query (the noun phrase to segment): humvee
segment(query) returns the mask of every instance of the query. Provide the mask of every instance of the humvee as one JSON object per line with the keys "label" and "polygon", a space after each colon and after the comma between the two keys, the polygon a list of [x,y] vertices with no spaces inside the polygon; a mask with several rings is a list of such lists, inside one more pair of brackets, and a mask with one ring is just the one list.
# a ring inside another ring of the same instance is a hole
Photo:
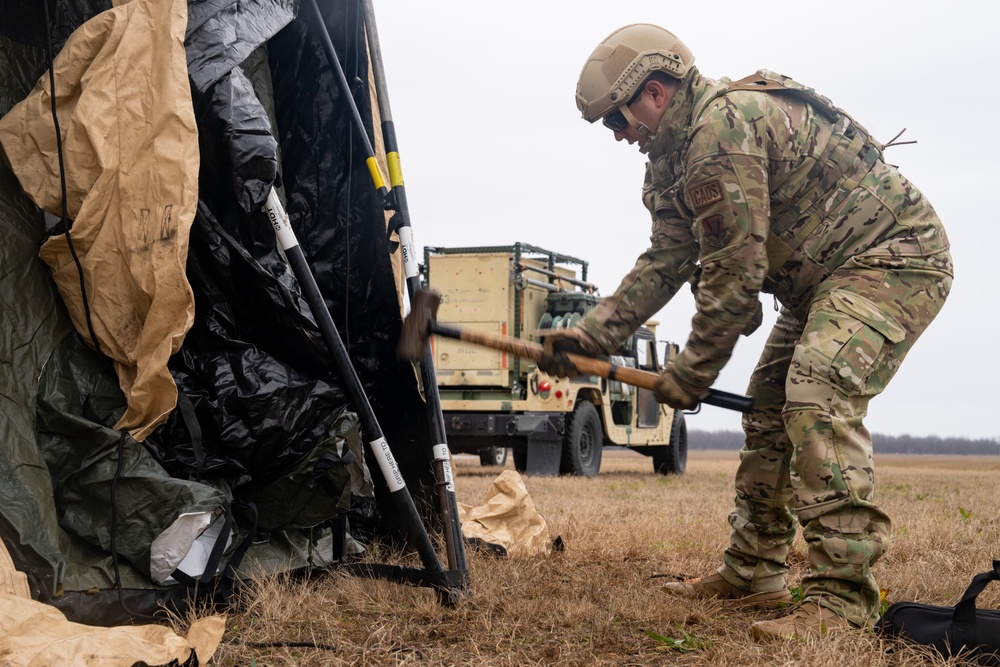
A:
{"label": "humvee", "polygon": [[[604,446],[626,447],[651,457],[656,473],[683,474],[687,456],[687,431],[683,412],[658,403],[653,392],[594,376],[582,376],[572,380],[552,377],[540,371],[533,362],[491,349],[436,336],[431,343],[449,447],[452,452],[478,454],[484,465],[504,465],[508,449],[512,450],[515,469],[530,475],[598,475]],[[520,242],[510,246],[449,248],[427,247],[424,252],[423,281],[442,296],[437,321],[462,328],[538,342],[544,330],[573,326],[598,300],[597,289],[587,281],[587,261]],[[678,346],[666,343],[661,354],[656,338],[656,322],[646,322],[609,360],[615,364],[659,373]]]}

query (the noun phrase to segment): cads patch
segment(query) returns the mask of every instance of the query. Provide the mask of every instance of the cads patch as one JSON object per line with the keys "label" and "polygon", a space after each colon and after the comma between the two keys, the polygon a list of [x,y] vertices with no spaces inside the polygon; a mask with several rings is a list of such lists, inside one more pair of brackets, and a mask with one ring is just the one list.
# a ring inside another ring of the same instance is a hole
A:
{"label": "cads patch", "polygon": [[722,200],[724,195],[720,182],[717,178],[712,180],[692,187],[688,189],[688,199],[692,208],[696,210],[700,209]]}
{"label": "cads patch", "polygon": [[701,222],[701,240],[702,244],[709,247],[720,248],[728,244],[732,237],[732,231],[730,227],[726,225],[721,214],[715,214],[703,218]]}

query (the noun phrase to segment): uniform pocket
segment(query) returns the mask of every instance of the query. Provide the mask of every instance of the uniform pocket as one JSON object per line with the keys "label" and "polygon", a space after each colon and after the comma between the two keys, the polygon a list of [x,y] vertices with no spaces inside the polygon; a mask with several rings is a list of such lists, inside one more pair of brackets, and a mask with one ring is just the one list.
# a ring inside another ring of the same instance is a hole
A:
{"label": "uniform pocket", "polygon": [[842,290],[835,290],[830,295],[830,301],[837,310],[851,316],[874,329],[893,344],[901,342],[905,339],[905,330],[894,319],[889,316],[876,304],[870,300],[860,295]]}
{"label": "uniform pocket", "polygon": [[849,395],[862,395],[879,393],[881,388],[868,387],[869,381],[875,371],[880,368],[892,346],[905,339],[905,330],[873,302],[866,298],[850,292],[838,290],[830,294],[829,299],[834,311],[840,314],[840,326],[842,331],[849,332],[849,337],[832,358],[830,364],[831,380]]}
{"label": "uniform pocket", "polygon": [[[852,523],[861,523],[855,527],[849,522],[845,525],[842,516],[819,516],[818,523],[822,526],[823,534],[822,540],[823,548],[832,563],[839,565],[850,565],[858,568],[859,573],[867,574],[867,568],[876,550],[875,546],[867,533],[867,521]],[[867,512],[859,510],[858,517],[867,517]]]}
{"label": "uniform pocket", "polygon": [[665,187],[653,184],[648,184],[644,186],[642,195],[643,203],[650,212],[655,215],[661,215],[665,213],[674,213],[684,210],[676,207],[677,201],[676,194],[676,186],[663,188]]}

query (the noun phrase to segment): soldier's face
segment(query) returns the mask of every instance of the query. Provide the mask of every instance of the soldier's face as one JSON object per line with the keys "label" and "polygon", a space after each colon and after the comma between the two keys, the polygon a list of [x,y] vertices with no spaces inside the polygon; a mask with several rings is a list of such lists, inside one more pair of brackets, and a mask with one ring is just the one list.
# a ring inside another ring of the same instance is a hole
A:
{"label": "soldier's face", "polygon": [[[632,116],[623,128],[612,128],[616,141],[626,141],[631,145],[638,145],[640,152],[646,152],[656,130],[673,96],[674,89],[654,80],[647,83],[640,94],[627,105],[627,114]],[[640,131],[640,125],[650,130],[647,134]]]}
{"label": "soldier's face", "polygon": [[645,95],[645,91],[640,91],[639,95],[632,99],[624,108],[620,107],[606,116],[603,122],[604,126],[611,129],[617,141],[627,141],[630,145],[638,143],[641,151],[646,140],[639,128],[639,124],[646,124],[634,114],[634,110]]}
{"label": "soldier's face", "polygon": [[614,136],[617,141],[627,141],[630,146],[639,143],[640,150],[644,147],[645,139],[630,125],[626,125],[625,129],[620,131],[614,131]]}

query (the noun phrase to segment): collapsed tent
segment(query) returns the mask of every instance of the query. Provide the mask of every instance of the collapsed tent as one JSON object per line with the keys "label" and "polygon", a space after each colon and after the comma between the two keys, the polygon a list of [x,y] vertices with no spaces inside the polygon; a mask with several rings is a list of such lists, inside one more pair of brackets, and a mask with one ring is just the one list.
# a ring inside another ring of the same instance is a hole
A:
{"label": "collapsed tent", "polygon": [[[383,206],[371,183],[344,95],[308,21],[301,18],[295,0],[206,1],[162,0],[56,0],[54,7],[18,0],[7,4],[0,32],[0,139],[6,164],[0,165],[0,301],[3,305],[0,342],[0,535],[36,599],[59,606],[71,619],[104,624],[153,613],[161,601],[179,605],[195,581],[222,589],[233,579],[254,571],[327,566],[339,558],[338,533],[331,520],[349,514],[353,534],[401,536],[402,527],[378,473],[372,491],[353,408],[344,384],[261,207],[273,185],[284,200],[289,219],[410,491],[429,514],[433,484],[426,414],[412,369],[394,356],[401,324],[399,282],[389,255]],[[357,0],[326,0],[318,4],[370,135],[373,127],[364,27]]]}

